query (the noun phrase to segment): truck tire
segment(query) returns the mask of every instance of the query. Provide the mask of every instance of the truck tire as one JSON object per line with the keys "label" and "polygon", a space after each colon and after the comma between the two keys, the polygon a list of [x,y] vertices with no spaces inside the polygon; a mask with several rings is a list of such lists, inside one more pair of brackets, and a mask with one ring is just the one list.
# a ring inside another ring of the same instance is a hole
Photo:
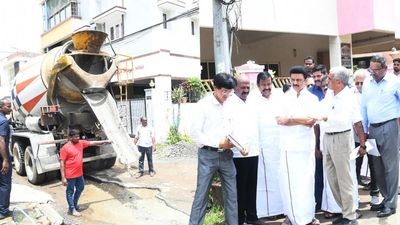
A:
{"label": "truck tire", "polygon": [[16,171],[16,173],[22,176],[24,176],[26,175],[24,159],[25,152],[24,151],[24,147],[21,142],[18,142],[18,141],[14,143],[13,148],[13,155],[14,167]]}
{"label": "truck tire", "polygon": [[108,169],[114,166],[116,161],[116,157],[111,157],[113,158],[109,158],[105,160],[104,169]]}
{"label": "truck tire", "polygon": [[25,162],[25,166],[27,177],[29,182],[36,185],[42,183],[45,179],[45,173],[41,174],[38,174],[37,172],[36,163],[34,159],[31,146],[27,146],[25,150],[25,158],[24,156]]}

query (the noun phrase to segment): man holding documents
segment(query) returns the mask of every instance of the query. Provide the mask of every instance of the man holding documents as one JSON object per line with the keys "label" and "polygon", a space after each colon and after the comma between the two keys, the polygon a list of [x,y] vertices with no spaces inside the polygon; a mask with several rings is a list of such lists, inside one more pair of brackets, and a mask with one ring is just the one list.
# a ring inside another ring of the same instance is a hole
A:
{"label": "man holding documents", "polygon": [[400,79],[391,73],[387,73],[387,65],[384,57],[378,56],[373,56],[370,62],[370,66],[369,70],[372,76],[371,78],[365,80],[362,91],[361,104],[361,110],[363,118],[363,123],[365,131],[369,131],[368,138],[376,140],[378,150],[381,155],[380,157],[373,157],[373,162],[375,170],[376,180],[377,185],[384,199],[379,206],[371,210],[378,210],[377,217],[386,217],[396,213],[398,192],[399,170],[399,125],[398,121],[400,105]]}
{"label": "man holding documents", "polygon": [[236,171],[232,157],[234,153],[230,150],[233,146],[227,137],[231,133],[232,127],[232,115],[224,103],[231,96],[235,83],[233,78],[230,74],[220,73],[215,75],[213,81],[215,89],[213,93],[203,98],[197,103],[193,122],[190,132],[193,139],[199,147],[198,156],[197,185],[193,203],[191,211],[189,225],[199,225],[203,224],[208,201],[208,192],[214,175],[217,171],[221,177],[224,206],[225,223],[232,225],[238,224],[238,218],[236,176]]}
{"label": "man holding documents", "polygon": [[256,206],[257,173],[258,165],[258,157],[259,153],[258,146],[258,133],[255,112],[247,99],[250,91],[250,81],[246,75],[240,75],[235,79],[236,85],[233,95],[227,100],[226,105],[232,113],[232,133],[228,137],[235,146],[233,149],[233,159],[236,169],[237,194],[238,198],[238,219],[239,225],[243,225],[245,221],[248,224],[259,224],[257,215]]}
{"label": "man holding documents", "polygon": [[296,225],[319,224],[318,220],[314,218],[315,210],[314,183],[315,161],[314,146],[315,148],[315,136],[313,128],[316,121],[318,108],[318,98],[306,89],[306,81],[307,73],[302,66],[295,66],[290,69],[290,76],[292,85],[292,89],[285,93],[282,102],[282,110],[277,120],[278,124],[281,125],[281,159],[281,168],[280,184],[284,210],[287,217],[282,225]]}
{"label": "man holding documents", "polygon": [[321,128],[325,133],[323,139],[324,157],[324,171],[326,171],[328,182],[333,194],[334,198],[339,206],[342,210],[343,216],[334,222],[334,224],[346,225],[350,224],[353,225],[358,224],[356,209],[353,199],[353,191],[354,185],[351,174],[351,162],[350,155],[354,147],[351,130],[353,126],[360,141],[360,146],[358,152],[361,157],[366,153],[365,138],[360,115],[359,105],[354,95],[348,86],[349,78],[349,74],[346,68],[340,66],[332,68],[328,76],[328,88],[330,89],[321,103],[321,111],[323,116],[327,117],[327,121],[320,123]]}

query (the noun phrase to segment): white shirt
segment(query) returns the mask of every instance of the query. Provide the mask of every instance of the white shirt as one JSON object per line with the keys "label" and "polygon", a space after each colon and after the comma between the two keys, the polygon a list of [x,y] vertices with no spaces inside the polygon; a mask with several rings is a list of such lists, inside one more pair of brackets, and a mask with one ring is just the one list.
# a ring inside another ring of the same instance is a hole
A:
{"label": "white shirt", "polygon": [[[317,118],[319,114],[319,102],[317,97],[313,94],[306,89],[308,88],[303,88],[300,92],[300,96],[297,96],[297,92],[291,89],[285,93],[282,103],[282,113],[281,115],[287,118],[305,118],[310,117]],[[313,127],[309,127],[302,125],[297,125],[293,126],[281,126],[281,149],[285,151],[314,151],[315,147],[315,137]]]}
{"label": "white shirt", "polygon": [[321,102],[321,111],[322,116],[327,116],[328,120],[325,122],[321,122],[320,125],[324,127],[325,132],[339,132],[347,130],[352,129],[353,124],[362,120],[360,112],[360,107],[355,95],[347,86],[335,96],[332,90],[328,90],[325,97]]}
{"label": "white shirt", "polygon": [[283,92],[272,88],[272,92],[268,99],[261,95],[256,97],[253,104],[257,105],[256,106],[256,112],[259,135],[259,148],[265,148],[274,149],[279,147],[280,127],[277,123],[276,117],[282,114],[281,111],[281,105],[283,96]]}
{"label": "white shirt", "polygon": [[204,145],[216,148],[219,148],[219,142],[229,134],[232,130],[231,125],[231,115],[225,104],[221,105],[212,93],[202,99],[198,102],[196,104],[192,121],[192,125],[190,129],[190,134],[193,139],[199,147],[203,147]]}
{"label": "white shirt", "polygon": [[137,145],[143,147],[149,147],[153,145],[152,139],[154,135],[153,129],[148,126],[144,127],[141,124],[138,129],[136,134],[136,138],[138,139]]}
{"label": "white shirt", "polygon": [[[257,156],[259,155],[258,141],[258,137],[256,116],[253,104],[248,103],[248,100],[245,102],[241,99],[234,93],[225,103],[227,108],[231,111],[232,119],[232,131],[231,135],[244,147],[248,149],[249,153],[246,157]],[[238,158],[245,157],[240,154],[240,149],[234,147],[233,150],[234,156],[232,157]]]}

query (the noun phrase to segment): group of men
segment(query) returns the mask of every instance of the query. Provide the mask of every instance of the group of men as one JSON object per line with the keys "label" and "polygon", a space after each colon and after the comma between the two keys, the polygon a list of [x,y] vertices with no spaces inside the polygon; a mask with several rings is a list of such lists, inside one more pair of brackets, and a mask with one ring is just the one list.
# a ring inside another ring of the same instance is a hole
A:
{"label": "group of men", "polygon": [[[291,67],[290,72],[291,88],[285,93],[272,87],[272,76],[267,72],[260,72],[257,77],[257,90],[251,90],[250,80],[242,74],[235,78],[229,74],[221,73],[214,77],[214,92],[197,103],[196,115],[191,130],[191,135],[199,147],[197,184],[189,225],[203,224],[208,200],[208,191],[214,174],[218,172],[221,178],[224,202],[225,224],[261,224],[260,218],[278,216],[282,214],[286,216],[282,225],[297,225],[320,224],[314,216],[317,209],[326,210],[326,218],[333,218],[333,224],[358,224],[358,188],[356,174],[356,162],[350,157],[357,141],[358,145],[357,153],[361,157],[367,153],[366,139],[375,139],[381,157],[369,156],[371,174],[376,185],[371,189],[371,196],[376,198],[378,188],[383,198],[382,202],[377,202],[375,198],[371,210],[377,210],[377,217],[387,217],[396,212],[399,169],[399,129],[400,103],[400,78],[388,72],[385,59],[375,55],[371,60],[369,69],[363,71],[364,75],[357,76],[355,81],[357,88],[350,89],[350,74],[345,67],[334,67],[328,73],[325,66],[319,65],[306,69],[307,65]],[[315,85],[307,89],[307,79],[311,75]],[[314,63],[313,59],[305,59],[305,63]]]}

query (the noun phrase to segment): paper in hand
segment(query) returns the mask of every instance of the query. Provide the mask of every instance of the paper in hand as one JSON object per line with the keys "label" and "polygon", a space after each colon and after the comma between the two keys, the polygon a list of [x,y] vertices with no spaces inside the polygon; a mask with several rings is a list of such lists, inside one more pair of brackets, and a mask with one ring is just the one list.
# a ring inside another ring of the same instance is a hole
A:
{"label": "paper in hand", "polygon": [[243,147],[230,133],[227,137],[232,144],[236,147],[241,150],[242,148],[243,150]]}
{"label": "paper in hand", "polygon": [[[366,150],[368,154],[375,156],[381,156],[377,148],[377,147],[375,139],[367,139],[366,144],[365,142],[366,148]],[[351,151],[350,158],[352,160],[356,159],[359,155],[358,153],[359,147],[359,146],[355,148]]]}

